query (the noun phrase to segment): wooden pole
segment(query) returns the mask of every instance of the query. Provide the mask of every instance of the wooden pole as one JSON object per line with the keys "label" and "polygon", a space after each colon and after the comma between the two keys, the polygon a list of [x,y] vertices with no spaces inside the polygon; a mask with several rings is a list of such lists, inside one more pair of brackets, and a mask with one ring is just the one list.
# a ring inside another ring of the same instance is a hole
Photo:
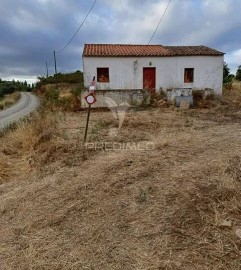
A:
{"label": "wooden pole", "polygon": [[55,73],[57,76],[57,69],[56,56],[56,52],[54,50],[54,55],[55,69]]}
{"label": "wooden pole", "polygon": [[57,89],[58,91],[58,84],[57,71],[57,66],[56,57],[56,53],[54,50],[54,55],[55,69],[55,77]]}
{"label": "wooden pole", "polygon": [[46,74],[48,79],[49,74],[48,69],[48,64],[46,60]]}

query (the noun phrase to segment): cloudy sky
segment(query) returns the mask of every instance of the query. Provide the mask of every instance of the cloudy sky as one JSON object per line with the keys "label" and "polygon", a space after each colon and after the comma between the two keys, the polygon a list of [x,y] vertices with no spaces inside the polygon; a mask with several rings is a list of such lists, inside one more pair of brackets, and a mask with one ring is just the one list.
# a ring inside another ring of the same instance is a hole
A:
{"label": "cloudy sky", "polygon": [[[76,31],[95,0],[0,0],[0,35],[1,39],[0,48],[0,78],[27,80],[31,82],[35,81],[37,76],[46,74],[45,61],[49,63],[49,73],[54,73],[53,50],[59,51],[65,46]],[[172,0],[163,20],[151,44],[176,45],[206,45],[226,53],[225,59],[233,73],[241,63],[241,0]],[[81,29],[68,47],[60,53],[57,53],[57,60],[58,72],[69,72],[82,69],[81,55],[84,43],[115,43],[144,44],[148,43],[169,1],[170,0],[97,0],[96,5]]]}

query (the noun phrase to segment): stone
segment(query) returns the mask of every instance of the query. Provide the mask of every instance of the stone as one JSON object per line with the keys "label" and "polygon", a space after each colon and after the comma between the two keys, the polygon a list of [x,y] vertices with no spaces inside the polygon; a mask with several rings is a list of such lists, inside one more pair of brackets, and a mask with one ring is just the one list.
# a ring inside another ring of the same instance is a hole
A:
{"label": "stone", "polygon": [[232,221],[228,220],[224,220],[220,225],[220,227],[232,227]]}
{"label": "stone", "polygon": [[189,109],[190,105],[190,101],[188,100],[183,99],[183,100],[180,101],[180,109],[186,110],[184,109]]}
{"label": "stone", "polygon": [[236,232],[236,236],[238,236],[241,240],[241,228],[238,229],[237,228],[235,234]]}

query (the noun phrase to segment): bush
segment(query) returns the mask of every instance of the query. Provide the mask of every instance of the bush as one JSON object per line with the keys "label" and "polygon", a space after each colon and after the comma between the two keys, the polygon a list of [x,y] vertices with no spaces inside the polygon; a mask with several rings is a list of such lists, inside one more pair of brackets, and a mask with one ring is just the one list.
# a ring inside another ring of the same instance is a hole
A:
{"label": "bush", "polygon": [[58,101],[59,97],[59,91],[56,89],[50,89],[46,90],[46,91],[44,95],[44,97],[48,102],[55,103]]}
{"label": "bush", "polygon": [[233,80],[235,76],[232,74],[230,75],[228,75],[228,76],[224,78],[223,82],[224,84],[229,83],[231,83]]}
{"label": "bush", "polygon": [[77,71],[73,73],[69,73],[65,74],[60,73],[47,77],[48,78],[39,76],[38,78],[39,82],[37,82],[36,87],[37,89],[41,88],[42,85],[50,84],[65,83],[79,83],[83,84],[83,74],[81,71],[77,70]]}
{"label": "bush", "polygon": [[241,64],[238,68],[238,69],[236,73],[236,78],[235,76],[236,80],[241,81]]}
{"label": "bush", "polygon": [[52,111],[58,109],[65,111],[76,111],[80,110],[81,106],[81,88],[77,88],[72,90],[68,95],[62,96],[60,95],[60,91],[54,88],[49,88],[51,89],[48,89],[44,92],[42,105]]}
{"label": "bush", "polygon": [[70,96],[66,96],[68,97],[61,97],[58,102],[58,106],[61,110],[65,111],[69,111],[72,106],[72,97]]}
{"label": "bush", "polygon": [[231,90],[233,86],[233,81],[229,81],[231,82],[227,82],[223,84],[224,88],[224,89],[229,90]]}
{"label": "bush", "polygon": [[5,107],[9,107],[13,105],[13,102],[7,101],[6,101],[4,105]]}

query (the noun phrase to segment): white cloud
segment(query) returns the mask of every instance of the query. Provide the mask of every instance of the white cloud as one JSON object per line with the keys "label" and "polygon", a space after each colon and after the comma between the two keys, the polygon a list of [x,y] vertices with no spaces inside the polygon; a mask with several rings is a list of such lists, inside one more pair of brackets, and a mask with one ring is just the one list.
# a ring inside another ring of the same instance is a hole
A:
{"label": "white cloud", "polygon": [[28,84],[35,84],[37,81],[37,77],[33,76],[23,76],[25,77],[21,76],[6,76],[8,77],[3,77],[2,80],[11,81],[13,80],[18,81],[25,82],[26,80]]}
{"label": "white cloud", "polygon": [[227,54],[225,57],[225,61],[227,62],[230,69],[231,73],[235,74],[237,70],[238,66],[240,66],[241,64],[241,49],[238,50],[234,51],[231,51],[233,52]]}
{"label": "white cloud", "polygon": [[212,1],[214,0],[205,0],[204,2],[203,0],[203,5],[208,15],[209,14],[215,14],[213,15],[219,14],[219,16],[224,16],[229,14],[232,9],[234,1],[232,0]]}
{"label": "white cloud", "polygon": [[[94,1],[64,0],[22,0],[20,4],[19,0],[1,1],[0,33],[1,38],[0,52],[1,58],[0,77],[10,74],[21,75],[41,74],[45,69],[45,61],[52,57],[53,50],[59,51],[65,45],[73,35],[82,21],[93,2]],[[206,45],[227,53],[225,59],[234,69],[240,64],[241,36],[241,18],[240,14],[241,6],[241,1],[233,0],[173,0],[168,9],[151,44],[176,45]],[[82,68],[80,57],[84,43],[148,43],[167,5],[169,0],[99,0],[85,23],[68,48],[57,56],[59,71],[63,72]],[[18,68],[22,73],[17,72],[13,73],[13,66]],[[53,71],[53,60],[49,68]]]}
{"label": "white cloud", "polygon": [[44,5],[52,0],[37,0],[39,3]]}

